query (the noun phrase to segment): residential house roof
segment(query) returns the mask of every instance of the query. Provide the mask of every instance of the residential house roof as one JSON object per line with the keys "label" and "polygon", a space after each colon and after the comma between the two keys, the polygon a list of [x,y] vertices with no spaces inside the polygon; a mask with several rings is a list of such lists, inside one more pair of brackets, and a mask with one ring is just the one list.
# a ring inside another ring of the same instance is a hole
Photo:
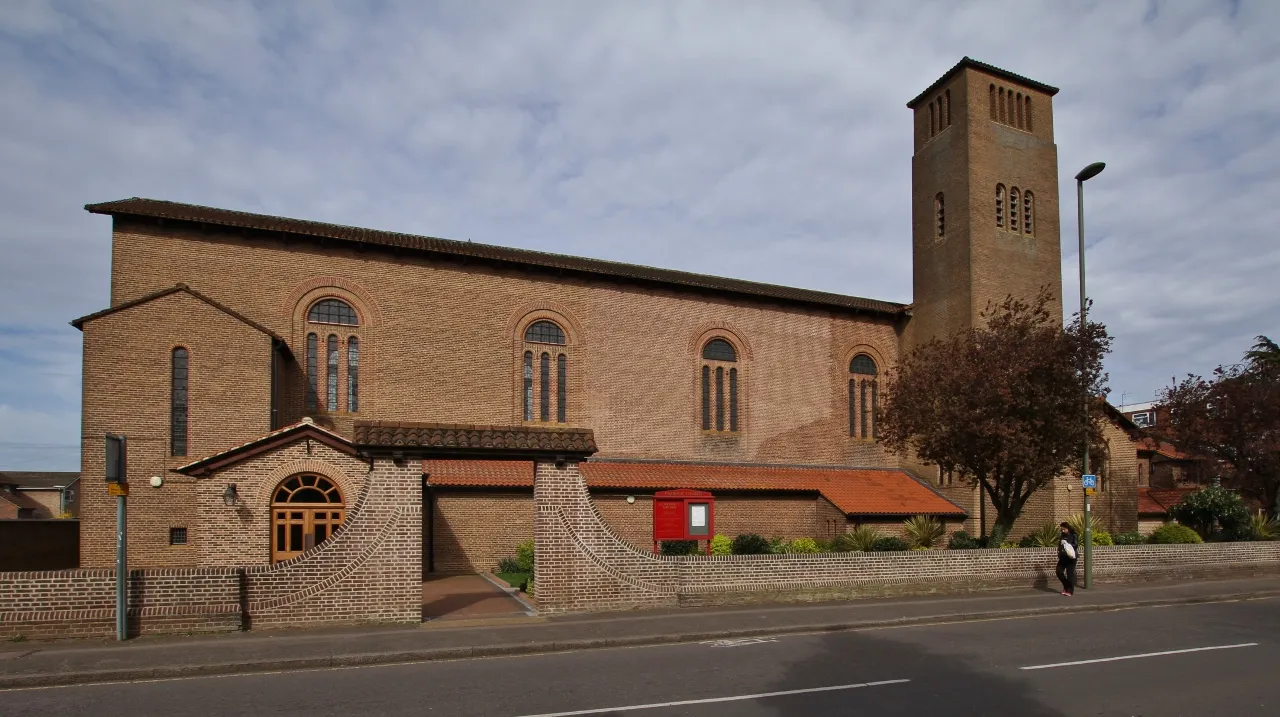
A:
{"label": "residential house roof", "polygon": [[1163,517],[1168,515],[1170,509],[1176,505],[1189,494],[1196,492],[1198,488],[1186,488],[1162,489],[1147,487],[1138,487],[1138,515],[1144,517]]}
{"label": "residential house roof", "polygon": [[2,471],[0,475],[0,484],[11,484],[17,486],[20,490],[41,489],[58,489],[65,488],[80,479],[80,472],[41,472],[19,471]]}
{"label": "residential house roof", "polygon": [[134,197],[128,199],[85,205],[88,212],[114,216],[128,216],[253,230],[321,239],[336,240],[362,246],[373,246],[546,270],[604,276],[625,280],[722,293],[751,296],[898,317],[905,315],[909,305],[833,293],[587,258],[349,226]]}

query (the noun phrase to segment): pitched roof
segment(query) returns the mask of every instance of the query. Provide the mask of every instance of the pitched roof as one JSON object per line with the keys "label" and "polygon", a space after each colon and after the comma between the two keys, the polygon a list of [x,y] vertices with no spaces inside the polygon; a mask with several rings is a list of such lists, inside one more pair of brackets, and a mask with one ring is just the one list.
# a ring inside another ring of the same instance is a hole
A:
{"label": "pitched roof", "polygon": [[965,56],[961,60],[927,88],[907,103],[907,107],[914,109],[916,105],[943,85],[955,74],[966,68],[973,68],[1045,93],[1052,97],[1059,92],[1058,88],[1045,84],[989,64],[981,62]]}
{"label": "pitched roof", "polygon": [[244,323],[276,340],[287,349],[287,345],[283,338],[268,328],[256,322],[220,303],[192,289],[186,283],[179,283],[172,287],[160,290],[100,311],[75,319],[69,323],[74,327],[81,330],[84,324],[107,315],[113,314],[179,292],[183,292]]}
{"label": "pitched roof", "polygon": [[[608,459],[579,464],[589,487],[643,490],[686,488],[709,491],[811,492],[820,494],[847,515],[868,516],[889,516],[932,515],[965,516],[964,510],[942,497],[901,470],[887,469],[648,461],[632,461]],[[431,485],[454,487],[532,487],[534,467],[530,462],[443,460],[423,462],[423,468]]]}
{"label": "pitched roof", "polygon": [[345,437],[314,424],[310,418],[303,418],[300,422],[277,430],[258,438],[174,469],[179,472],[195,476],[203,476],[247,459],[293,443],[302,439],[311,439],[350,455],[357,453],[354,445]]}
{"label": "pitched roof", "polygon": [[1,471],[0,476],[0,483],[6,483],[16,485],[19,489],[62,488],[70,485],[80,478],[80,472],[40,472],[18,471]]}
{"label": "pitched roof", "polygon": [[26,509],[35,511],[39,511],[45,508],[45,506],[32,498],[20,492],[11,493],[0,489],[0,499],[15,506],[20,509]]}
{"label": "pitched roof", "polygon": [[1173,444],[1147,436],[1139,444],[1140,450],[1152,452],[1164,457],[1176,460],[1196,460],[1196,457],[1180,450]]}
{"label": "pitched roof", "polygon": [[116,201],[86,205],[85,209],[91,213],[142,217],[273,232],[377,246],[520,266],[607,276],[627,280],[796,302],[901,317],[909,307],[904,304],[784,286],[609,261],[370,229],[135,197]]}
{"label": "pitched roof", "polygon": [[1197,491],[1197,488],[1186,488],[1162,489],[1147,487],[1138,487],[1138,516],[1167,516],[1170,509],[1188,495]]}
{"label": "pitched roof", "polygon": [[483,455],[495,458],[530,458],[548,455],[589,456],[597,451],[592,431],[588,429],[521,426],[497,426],[386,421],[354,421],[354,443],[362,449],[398,450],[431,455]]}

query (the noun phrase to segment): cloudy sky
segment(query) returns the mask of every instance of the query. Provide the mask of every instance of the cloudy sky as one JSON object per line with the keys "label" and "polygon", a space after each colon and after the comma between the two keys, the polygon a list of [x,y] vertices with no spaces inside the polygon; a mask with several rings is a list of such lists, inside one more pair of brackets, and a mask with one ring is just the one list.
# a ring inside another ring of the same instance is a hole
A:
{"label": "cloudy sky", "polygon": [[142,196],[633,262],[905,302],[910,302],[910,99],[965,54],[1059,87],[1054,116],[1061,169],[1064,292],[1070,306],[1077,295],[1073,174],[1089,161],[1106,160],[1107,172],[1089,183],[1089,287],[1099,316],[1117,337],[1110,370],[1113,402],[1147,400],[1174,376],[1237,360],[1257,333],[1280,337],[1280,5],[1274,1],[913,2],[417,2],[90,0],[5,0],[0,19],[0,446],[0,469],[78,469],[80,335],[67,321],[108,305],[110,219],[84,213],[84,203]]}

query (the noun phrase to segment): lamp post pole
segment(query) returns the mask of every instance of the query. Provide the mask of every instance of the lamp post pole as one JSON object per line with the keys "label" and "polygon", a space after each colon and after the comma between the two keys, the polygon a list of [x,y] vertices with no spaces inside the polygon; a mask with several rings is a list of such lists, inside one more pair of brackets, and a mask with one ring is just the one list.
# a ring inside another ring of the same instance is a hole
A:
{"label": "lamp post pole", "polygon": [[[1100,173],[1105,167],[1105,163],[1095,162],[1082,169],[1075,177],[1077,181],[1080,299],[1081,340],[1086,326],[1086,288],[1083,191],[1084,182]],[[1084,494],[1084,588],[1092,589],[1092,533],[1091,498],[1089,490],[1083,490]],[[1089,438],[1086,432],[1083,454],[1083,474],[1090,474]],[[1090,398],[1087,389],[1084,398],[1084,414],[1087,427],[1090,423]]]}

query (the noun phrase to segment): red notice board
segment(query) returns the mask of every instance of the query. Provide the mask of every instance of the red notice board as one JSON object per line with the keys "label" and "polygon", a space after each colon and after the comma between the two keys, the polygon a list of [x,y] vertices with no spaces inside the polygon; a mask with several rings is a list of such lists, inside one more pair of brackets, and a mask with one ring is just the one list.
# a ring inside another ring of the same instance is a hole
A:
{"label": "red notice board", "polygon": [[708,540],[707,550],[710,551],[710,541],[714,534],[714,498],[710,492],[685,489],[656,492],[653,498],[653,537],[655,544],[655,553],[658,552],[658,542],[665,540]]}

